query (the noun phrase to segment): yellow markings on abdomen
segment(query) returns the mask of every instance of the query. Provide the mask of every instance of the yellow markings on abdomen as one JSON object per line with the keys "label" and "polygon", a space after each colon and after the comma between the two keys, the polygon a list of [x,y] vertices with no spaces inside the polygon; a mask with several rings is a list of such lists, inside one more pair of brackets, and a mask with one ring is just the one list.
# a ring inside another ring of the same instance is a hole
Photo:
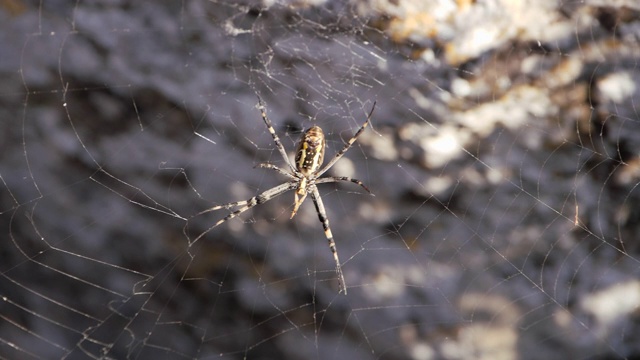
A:
{"label": "yellow markings on abdomen", "polygon": [[296,169],[301,172],[306,177],[308,177],[315,172],[320,169],[324,159],[325,145],[325,137],[321,128],[317,126],[313,126],[304,133],[299,143],[295,158]]}

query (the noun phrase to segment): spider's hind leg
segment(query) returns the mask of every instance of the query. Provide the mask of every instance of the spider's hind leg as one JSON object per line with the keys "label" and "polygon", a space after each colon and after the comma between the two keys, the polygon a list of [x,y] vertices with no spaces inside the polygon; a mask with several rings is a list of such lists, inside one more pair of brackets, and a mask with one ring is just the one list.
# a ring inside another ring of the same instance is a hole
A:
{"label": "spider's hind leg", "polygon": [[319,219],[323,226],[324,232],[329,244],[329,247],[333,255],[336,266],[336,272],[339,279],[340,291],[344,291],[345,295],[347,294],[347,289],[343,273],[341,267],[335,242],[333,238],[328,219],[322,200],[318,191],[315,185],[311,191],[311,196],[317,211]]}

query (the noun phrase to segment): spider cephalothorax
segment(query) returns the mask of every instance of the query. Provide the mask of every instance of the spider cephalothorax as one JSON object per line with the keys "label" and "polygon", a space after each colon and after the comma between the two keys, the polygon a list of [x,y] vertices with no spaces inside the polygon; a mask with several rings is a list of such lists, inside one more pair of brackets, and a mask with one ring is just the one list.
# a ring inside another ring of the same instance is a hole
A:
{"label": "spider cephalothorax", "polygon": [[326,165],[322,166],[325,150],[325,137],[321,127],[315,126],[305,131],[298,145],[295,157],[295,166],[291,162],[285,150],[266,113],[263,102],[258,96],[259,106],[263,120],[272,136],[277,148],[288,167],[289,171],[270,163],[262,163],[257,166],[274,170],[288,178],[288,181],[264,192],[248,200],[236,202],[215,206],[200,212],[194,216],[220,209],[228,209],[239,206],[240,208],[220,220],[193,240],[192,244],[214,228],[228,220],[237,216],[255,206],[270,200],[291,190],[296,190],[294,195],[295,199],[294,207],[291,214],[291,219],[295,216],[300,206],[305,200],[307,195],[310,195],[313,201],[336,264],[336,271],[339,277],[341,290],[347,292],[342,270],[324,206],[316,185],[323,183],[352,182],[370,192],[368,188],[359,180],[348,177],[320,177],[342,157],[368,125],[372,114],[375,108],[375,102],[365,122],[352,138],[348,140],[344,148],[335,155]]}

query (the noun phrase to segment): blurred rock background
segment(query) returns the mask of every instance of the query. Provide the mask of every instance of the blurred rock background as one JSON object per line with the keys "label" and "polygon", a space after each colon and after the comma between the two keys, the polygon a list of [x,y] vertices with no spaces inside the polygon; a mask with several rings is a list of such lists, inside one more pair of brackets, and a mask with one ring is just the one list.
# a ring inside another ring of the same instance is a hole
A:
{"label": "blurred rock background", "polygon": [[[640,357],[639,207],[640,130],[638,105],[640,77],[640,5],[635,1],[281,1],[204,1],[138,2],[118,0],[69,2],[8,0],[0,2],[0,240],[0,358],[29,358],[466,359],[630,359]],[[283,165],[257,109],[256,92],[264,98],[269,116],[290,153],[303,130],[318,123],[328,135],[328,158],[358,129],[377,100],[371,126],[329,174],[361,178],[377,196],[371,197],[352,184],[324,185],[321,189],[349,288],[348,295],[338,294],[333,260],[310,200],[294,219],[288,220],[294,194],[286,194],[214,229],[196,243],[189,243],[228,211],[190,217],[212,205],[247,199],[284,181],[278,174],[252,167],[266,161]]]}

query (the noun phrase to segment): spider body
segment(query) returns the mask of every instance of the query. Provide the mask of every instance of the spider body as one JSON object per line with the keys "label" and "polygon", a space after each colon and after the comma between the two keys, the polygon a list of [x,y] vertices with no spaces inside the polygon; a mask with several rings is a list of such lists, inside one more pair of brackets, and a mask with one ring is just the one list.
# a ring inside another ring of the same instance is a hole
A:
{"label": "spider body", "polygon": [[325,146],[325,137],[321,128],[317,126],[313,126],[304,133],[299,143],[296,153],[295,162],[297,170],[306,176],[308,176],[319,170],[324,160]]}
{"label": "spider body", "polygon": [[320,168],[324,160],[325,146],[325,137],[321,127],[314,126],[304,132],[297,149],[295,159],[296,170],[302,175],[299,186],[295,193],[295,199],[294,208],[291,214],[291,219],[295,216],[299,207],[305,199],[310,188],[307,184],[314,179],[314,175]]}
{"label": "spider body", "polygon": [[337,251],[323,203],[316,185],[323,183],[350,182],[357,184],[370,193],[369,189],[359,180],[348,177],[320,177],[342,157],[368,125],[376,105],[375,101],[365,122],[351,139],[349,139],[343,149],[338,152],[329,163],[323,166],[326,140],[322,128],[314,126],[304,132],[298,144],[294,163],[291,162],[279,138],[266,114],[262,99],[258,97],[259,107],[263,120],[275,143],[277,148],[288,167],[288,171],[270,163],[262,163],[256,166],[271,169],[287,177],[289,181],[272,188],[248,200],[236,202],[215,206],[200,212],[194,216],[221,209],[239,208],[217,222],[193,240],[192,245],[212,229],[257,205],[268,201],[291,190],[295,190],[294,196],[295,200],[291,215],[292,219],[308,195],[310,195],[313,201],[336,264],[336,271],[339,278],[341,291],[347,292],[346,286]]}

